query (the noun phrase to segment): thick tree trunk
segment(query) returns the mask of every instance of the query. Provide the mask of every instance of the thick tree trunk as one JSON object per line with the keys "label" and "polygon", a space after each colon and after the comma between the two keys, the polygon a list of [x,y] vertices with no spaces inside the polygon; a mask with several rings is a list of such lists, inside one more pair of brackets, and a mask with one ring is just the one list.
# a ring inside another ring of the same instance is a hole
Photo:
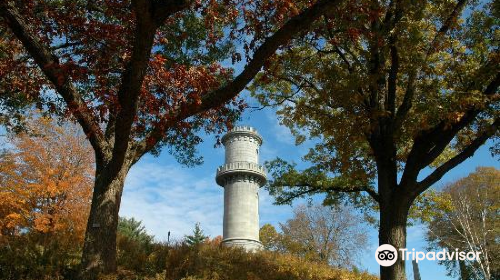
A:
{"label": "thick tree trunk", "polygon": [[381,205],[380,216],[379,241],[379,245],[385,244],[389,244],[395,247],[398,251],[398,257],[396,262],[394,265],[387,267],[380,267],[381,280],[406,280],[405,271],[405,263],[402,258],[399,248],[406,248],[406,230],[409,208],[411,204],[406,202],[404,199],[390,199],[388,205]]}
{"label": "thick tree trunk", "polygon": [[91,208],[86,230],[81,266],[81,271],[80,278],[85,280],[90,279],[97,279],[99,274],[110,274],[116,272],[116,237],[118,221],[118,217],[124,181],[129,168],[126,166],[122,167],[120,172],[115,175],[111,174],[107,174],[103,171],[99,172],[99,166],[98,165],[97,170]]}

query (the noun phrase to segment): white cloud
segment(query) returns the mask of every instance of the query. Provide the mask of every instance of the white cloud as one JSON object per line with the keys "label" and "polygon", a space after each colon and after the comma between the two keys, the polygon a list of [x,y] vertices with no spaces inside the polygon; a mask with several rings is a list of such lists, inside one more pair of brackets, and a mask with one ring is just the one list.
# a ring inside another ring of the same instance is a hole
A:
{"label": "white cloud", "polygon": [[169,230],[171,234],[171,238],[180,239],[185,235],[191,233],[196,222],[200,222],[205,233],[213,237],[222,234],[223,196],[223,190],[215,184],[213,177],[207,178],[200,178],[177,165],[168,165],[164,166],[148,162],[138,164],[132,168],[128,175],[125,185],[120,212],[120,216],[131,217],[142,221],[149,233],[155,235],[158,240],[166,240]]}
{"label": "white cloud", "polygon": [[[171,239],[181,239],[187,234],[191,233],[196,222],[200,222],[202,228],[206,234],[212,237],[222,234],[223,212],[223,189],[215,183],[214,176],[199,177],[199,172],[194,172],[190,169],[185,169],[177,165],[163,165],[147,161],[136,163],[127,176],[123,195],[120,215],[141,220],[149,234],[154,234],[157,239],[166,241],[168,232],[171,231]],[[270,223],[276,226],[292,216],[292,208],[288,206],[281,206],[273,205],[274,200],[265,189],[260,189],[260,224]]]}

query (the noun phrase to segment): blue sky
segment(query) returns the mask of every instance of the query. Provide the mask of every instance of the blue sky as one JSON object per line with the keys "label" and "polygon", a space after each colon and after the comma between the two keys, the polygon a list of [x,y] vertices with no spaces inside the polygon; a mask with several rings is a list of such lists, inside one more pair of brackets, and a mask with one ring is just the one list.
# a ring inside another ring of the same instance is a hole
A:
{"label": "blue sky", "polygon": [[[204,141],[199,147],[199,152],[204,158],[204,164],[193,168],[187,168],[180,165],[165,150],[159,157],[145,156],[131,170],[126,180],[120,215],[142,220],[147,230],[159,240],[166,240],[168,231],[171,231],[172,238],[177,240],[192,232],[195,223],[200,222],[205,233],[212,237],[222,234],[223,204],[223,189],[215,183],[215,169],[224,162],[224,147],[214,148],[215,136],[205,136]],[[250,125],[256,128],[265,140],[260,152],[261,162],[279,157],[300,163],[300,158],[307,152],[307,146],[294,146],[294,139],[286,127],[280,125],[272,109],[246,110],[239,125]],[[438,188],[446,183],[466,176],[478,166],[493,166],[500,168],[499,162],[491,157],[487,147],[483,147],[471,158],[453,170],[433,187]],[[262,188],[260,194],[260,225],[268,223],[278,226],[279,222],[284,222],[292,216],[292,206],[273,206],[273,198]],[[359,262],[359,267],[377,275],[380,269],[374,258],[374,253],[378,244],[377,229],[368,226],[369,243]],[[445,275],[445,269],[433,261],[424,261],[419,262],[422,279],[445,280],[450,278]],[[408,248],[425,251],[426,243],[424,239],[425,228],[420,225],[408,228]],[[407,263],[407,278],[412,280],[411,263]],[[246,98],[252,106],[256,102]],[[294,205],[304,203],[304,201],[296,201]]]}

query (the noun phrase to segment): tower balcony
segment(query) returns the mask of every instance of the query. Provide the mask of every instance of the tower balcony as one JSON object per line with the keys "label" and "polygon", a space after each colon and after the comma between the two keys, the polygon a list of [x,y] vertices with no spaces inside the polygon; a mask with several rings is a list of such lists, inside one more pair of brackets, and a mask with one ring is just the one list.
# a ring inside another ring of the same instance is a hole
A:
{"label": "tower balcony", "polygon": [[224,186],[227,179],[232,178],[236,176],[246,176],[253,177],[259,182],[260,186],[264,185],[267,180],[266,172],[264,167],[258,164],[249,162],[231,162],[218,167],[216,175],[216,181],[219,186]]}

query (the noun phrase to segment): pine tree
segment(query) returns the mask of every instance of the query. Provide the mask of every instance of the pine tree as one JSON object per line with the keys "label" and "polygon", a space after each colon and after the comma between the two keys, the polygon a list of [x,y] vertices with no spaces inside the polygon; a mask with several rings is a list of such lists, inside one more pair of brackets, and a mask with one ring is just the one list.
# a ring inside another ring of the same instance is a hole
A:
{"label": "pine tree", "polygon": [[145,226],[143,225],[141,221],[136,221],[133,217],[129,219],[125,217],[119,217],[118,229],[118,233],[130,239],[138,242],[145,245],[146,247],[150,245],[154,240],[154,236],[150,235],[146,232]]}
{"label": "pine tree", "polygon": [[186,235],[184,241],[190,246],[197,246],[203,243],[207,238],[204,234],[200,227],[200,223],[196,223],[193,231],[193,235]]}

